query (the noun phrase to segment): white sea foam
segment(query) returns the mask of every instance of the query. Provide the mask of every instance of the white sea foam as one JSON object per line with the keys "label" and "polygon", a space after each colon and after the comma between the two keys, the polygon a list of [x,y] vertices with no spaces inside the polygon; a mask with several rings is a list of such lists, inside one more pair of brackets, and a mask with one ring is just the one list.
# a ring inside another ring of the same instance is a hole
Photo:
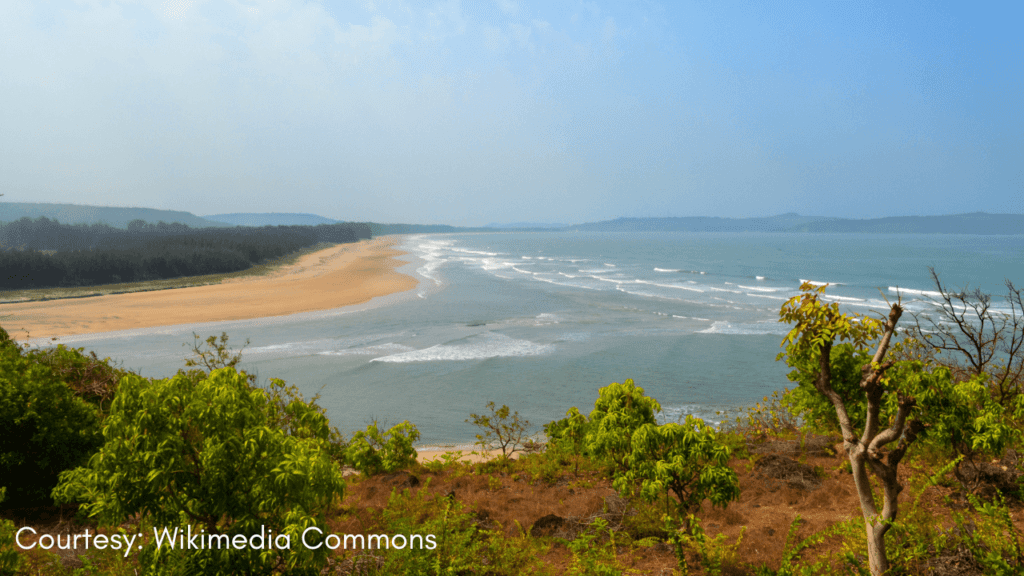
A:
{"label": "white sea foam", "polygon": [[843,285],[842,283],[834,282],[826,282],[811,280],[803,279],[799,279],[801,284],[808,283],[815,286],[826,286],[824,285],[834,286]]}
{"label": "white sea foam", "polygon": [[703,290],[696,288],[674,284],[664,284],[652,282],[644,280],[636,280],[633,282],[637,283],[646,284],[661,287],[673,289],[678,289],[696,292],[705,292]]}
{"label": "white sea foam", "polygon": [[497,333],[487,332],[467,339],[462,343],[437,345],[424,349],[409,351],[373,359],[372,362],[401,363],[439,361],[461,361],[505,357],[538,356],[554,351],[554,346],[546,344],[539,344],[526,340],[513,338]]}
{"label": "white sea foam", "polygon": [[334,356],[367,355],[382,356],[411,351],[416,350],[408,346],[395,343],[387,343],[377,345],[355,348],[324,351],[317,353],[321,355]]}
{"label": "white sea foam", "polygon": [[835,301],[842,303],[865,303],[866,300],[859,298],[839,296],[830,294],[823,295],[823,299]]}
{"label": "white sea foam", "polygon": [[604,263],[604,266],[609,267],[616,267],[616,265],[614,264],[608,263]]}
{"label": "white sea foam", "polygon": [[663,299],[665,300],[682,301],[682,299],[662,294],[654,293],[641,290],[631,289],[624,288],[622,284],[618,284],[615,288],[622,292],[633,295],[647,297]]}
{"label": "white sea foam", "polygon": [[483,251],[472,250],[461,248],[453,247],[449,249],[454,252],[490,256],[498,256],[499,253]]}
{"label": "white sea foam", "polygon": [[784,288],[759,287],[753,287],[741,285],[736,285],[740,288],[748,290],[752,290],[762,292],[776,292],[781,291],[786,289]]}
{"label": "white sea foam", "polygon": [[887,290],[891,293],[913,294],[935,298],[939,298],[943,295],[938,291],[918,290],[889,286]]}
{"label": "white sea foam", "polygon": [[789,329],[784,325],[774,322],[742,323],[733,324],[727,321],[715,321],[709,328],[698,331],[698,333],[711,334],[746,335],[784,335],[788,333]]}
{"label": "white sea foam", "polygon": [[766,278],[763,276],[755,276],[755,279],[761,281],[759,280],[763,280]]}
{"label": "white sea foam", "polygon": [[668,269],[658,268],[656,267],[652,269],[657,272],[667,272],[676,273],[681,272],[681,269]]}
{"label": "white sea foam", "polygon": [[417,268],[417,272],[422,276],[431,280],[437,285],[442,284],[436,273],[437,268],[449,260],[441,256],[444,251],[449,249],[453,241],[439,240],[434,239],[426,240],[422,240],[423,237],[414,237],[415,245],[414,250],[420,258],[425,261],[421,267]]}
{"label": "white sea foam", "polygon": [[787,300],[787,298],[776,296],[767,295],[765,294],[748,293],[745,295],[752,297],[756,297],[776,300],[783,301]]}

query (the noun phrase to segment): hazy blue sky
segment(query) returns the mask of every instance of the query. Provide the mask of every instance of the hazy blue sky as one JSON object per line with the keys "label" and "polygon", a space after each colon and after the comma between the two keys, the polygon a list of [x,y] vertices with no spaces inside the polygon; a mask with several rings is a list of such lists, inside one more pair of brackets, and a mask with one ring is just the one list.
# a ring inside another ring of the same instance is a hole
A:
{"label": "hazy blue sky", "polygon": [[1022,2],[729,2],[347,2],[292,0],[193,0],[36,2],[0,1],[0,190],[7,200],[184,209],[199,214],[230,212],[310,212],[341,219],[466,224],[519,221],[585,222],[622,216],[762,216],[792,211],[814,215],[865,217],[981,211],[1024,213],[1024,10]]}

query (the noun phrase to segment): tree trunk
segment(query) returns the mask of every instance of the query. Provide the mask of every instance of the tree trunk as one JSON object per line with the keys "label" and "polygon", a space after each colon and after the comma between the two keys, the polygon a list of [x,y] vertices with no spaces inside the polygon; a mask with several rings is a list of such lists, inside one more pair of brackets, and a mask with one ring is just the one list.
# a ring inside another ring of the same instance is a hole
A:
{"label": "tree trunk", "polygon": [[884,539],[885,530],[883,525],[876,525],[870,522],[865,522],[868,550],[868,558],[870,573],[874,576],[881,576],[888,571],[889,566]]}
{"label": "tree trunk", "polygon": [[858,444],[847,448],[855,484],[865,522],[869,569],[872,576],[882,576],[889,568],[884,539],[886,526],[875,505],[872,489],[868,476],[865,450]]}

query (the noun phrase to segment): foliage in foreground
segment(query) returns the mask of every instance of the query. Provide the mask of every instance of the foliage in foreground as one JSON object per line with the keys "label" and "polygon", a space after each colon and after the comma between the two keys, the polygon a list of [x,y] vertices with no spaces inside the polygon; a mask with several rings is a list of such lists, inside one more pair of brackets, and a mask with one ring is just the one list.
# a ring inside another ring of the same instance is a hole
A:
{"label": "foliage in foreground", "polygon": [[0,330],[0,431],[0,482],[8,488],[6,506],[21,507],[51,504],[50,493],[57,484],[58,476],[62,471],[83,464],[101,444],[100,422],[97,408],[78,398],[51,368],[30,358]]}
{"label": "foliage in foreground", "polygon": [[298,546],[303,529],[324,521],[325,512],[344,487],[340,469],[329,457],[330,430],[326,418],[315,408],[294,401],[289,407],[301,433],[289,434],[274,425],[274,406],[264,391],[250,387],[246,374],[222,367],[199,381],[184,374],[150,382],[136,375],[124,378],[104,426],[104,445],[87,466],[64,473],[54,495],[61,500],[83,502],[82,510],[102,524],[116,525],[136,516],[151,526],[191,526],[208,534],[258,534],[264,529],[289,536],[293,545],[287,550],[223,550],[187,552],[156,548],[155,539],[150,539],[139,561],[154,567],[171,560],[182,573],[261,573],[277,568],[313,572],[326,561],[326,552]]}
{"label": "foliage in foreground", "polygon": [[413,445],[420,437],[418,429],[408,421],[404,421],[394,426],[385,432],[381,431],[375,419],[364,431],[359,431],[354,434],[345,452],[345,461],[360,472],[368,476],[384,473],[391,473],[408,467],[415,463],[417,454]]}
{"label": "foliage in foreground", "polygon": [[[826,286],[801,285],[802,294],[784,303],[779,319],[794,326],[782,343],[787,349],[778,356],[796,370],[790,379],[799,383],[797,409],[817,422],[835,422],[841,434],[860,500],[866,534],[870,574],[880,576],[890,569],[885,537],[898,519],[898,496],[902,488],[897,471],[908,450],[920,439],[929,436],[943,446],[971,452],[996,453],[1011,439],[1011,430],[1003,422],[1001,404],[986,400],[983,375],[956,383],[947,368],[923,365],[920,361],[901,361],[886,357],[903,310],[900,303],[893,304],[884,320],[840,313],[838,304],[822,301]],[[869,479],[869,473],[877,478],[882,489],[880,509]],[[834,419],[823,417],[829,404],[836,415]],[[869,344],[876,350],[868,354]]]}

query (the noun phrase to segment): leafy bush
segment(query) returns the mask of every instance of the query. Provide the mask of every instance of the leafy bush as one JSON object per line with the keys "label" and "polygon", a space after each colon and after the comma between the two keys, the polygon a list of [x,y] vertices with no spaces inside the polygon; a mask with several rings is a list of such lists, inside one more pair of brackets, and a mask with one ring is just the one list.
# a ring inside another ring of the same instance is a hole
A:
{"label": "leafy bush", "polygon": [[375,419],[366,429],[355,433],[345,452],[346,462],[365,475],[370,476],[381,473],[390,473],[410,466],[415,463],[417,454],[412,445],[421,437],[417,428],[407,421],[401,422],[384,433],[380,431],[377,421]]}
{"label": "leafy bush", "polygon": [[0,339],[0,431],[0,476],[8,489],[8,506],[33,506],[51,504],[50,493],[56,485],[60,472],[84,464],[102,443],[97,409],[77,397],[52,369],[23,354],[14,341]]}
{"label": "leafy bush", "polygon": [[[798,385],[783,396],[780,402],[782,406],[801,418],[808,427],[820,434],[831,435],[840,434],[839,422],[834,405],[815,388],[815,381],[819,373],[819,356],[809,348],[794,349],[793,353],[785,359],[789,365],[795,369],[786,376]],[[862,427],[866,417],[866,402],[859,386],[861,378],[861,367],[871,362],[871,355],[864,349],[858,349],[849,342],[833,345],[830,356],[832,384],[835,391],[844,402],[852,425],[857,428]]]}
{"label": "leafy bush", "polygon": [[580,460],[585,451],[585,441],[589,428],[590,422],[575,406],[566,412],[566,418],[551,422],[543,427],[548,440],[548,449],[558,452],[563,452],[572,455],[574,466],[574,476],[578,477]]}
{"label": "leafy bush", "polygon": [[151,538],[139,561],[154,567],[170,560],[175,565],[162,570],[196,573],[265,573],[276,569],[315,573],[326,560],[326,550],[309,550],[299,544],[303,529],[323,521],[326,510],[345,488],[340,468],[330,459],[327,419],[314,407],[291,404],[296,426],[290,434],[274,425],[274,406],[265,392],[250,386],[245,375],[224,367],[198,381],[183,374],[151,382],[133,374],[123,379],[104,426],[104,447],[83,467],[64,473],[55,494],[62,500],[83,502],[82,510],[106,525],[118,524],[138,515],[141,521],[153,526],[189,527],[207,534],[254,535],[264,529],[291,539],[291,549],[229,549],[188,551],[159,549]]}
{"label": "leafy bush", "polygon": [[595,407],[590,416],[590,424],[585,441],[587,449],[597,457],[607,459],[619,471],[629,470],[628,457],[632,449],[632,437],[634,432],[645,425],[656,423],[654,414],[661,411],[660,405],[655,399],[645,396],[643,388],[636,386],[630,378],[621,383],[613,383],[599,390],[599,396],[595,403]]}
{"label": "leafy bush", "polygon": [[[617,565],[614,540],[614,534],[608,527],[608,522],[602,518],[597,518],[580,533],[566,545],[572,553],[572,560],[567,573],[573,576],[619,576],[624,572]],[[608,545],[602,546],[597,542],[606,532],[611,540]]]}
{"label": "leafy bush", "polygon": [[[22,558],[15,549],[15,525],[10,521],[0,517],[0,575],[14,574],[21,568]],[[0,487],[0,505],[4,501],[6,490],[4,487]]]}
{"label": "leafy bush", "polygon": [[649,501],[668,499],[669,493],[674,494],[677,517],[689,531],[690,527],[687,514],[705,499],[709,499],[713,505],[724,507],[739,497],[739,486],[737,474],[726,465],[732,450],[719,440],[715,430],[699,419],[688,415],[682,424],[671,423],[659,426],[648,423],[637,430],[632,437],[632,451],[628,458],[629,470],[617,476],[614,483],[615,489],[627,494],[639,482],[641,497]]}
{"label": "leafy bush", "polygon": [[115,396],[118,382],[129,372],[111,365],[110,358],[100,359],[95,352],[85,353],[83,348],[69,348],[59,343],[55,348],[31,350],[26,354],[31,360],[50,367],[60,380],[66,383],[76,395],[104,411],[109,406]]}

